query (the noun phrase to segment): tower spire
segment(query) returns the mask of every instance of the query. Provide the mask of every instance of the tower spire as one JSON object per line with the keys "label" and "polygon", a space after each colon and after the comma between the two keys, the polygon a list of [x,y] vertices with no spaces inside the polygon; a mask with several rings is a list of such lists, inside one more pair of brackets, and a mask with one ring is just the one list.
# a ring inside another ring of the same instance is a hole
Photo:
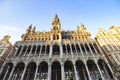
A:
{"label": "tower spire", "polygon": [[53,20],[52,21],[52,25],[55,26],[60,26],[60,21],[57,14],[56,14]]}

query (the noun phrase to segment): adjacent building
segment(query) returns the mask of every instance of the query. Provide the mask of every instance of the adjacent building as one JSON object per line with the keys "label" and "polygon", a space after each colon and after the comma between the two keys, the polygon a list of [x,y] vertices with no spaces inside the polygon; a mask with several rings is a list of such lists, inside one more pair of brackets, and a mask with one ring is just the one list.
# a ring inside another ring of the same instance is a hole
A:
{"label": "adjacent building", "polygon": [[120,78],[120,27],[116,26],[111,26],[109,30],[110,31],[107,31],[103,29],[100,28],[97,34],[96,39],[100,46],[104,52],[106,57],[108,60],[114,71],[114,75],[115,75]]}
{"label": "adjacent building", "polygon": [[4,38],[0,40],[0,69],[2,65],[8,54],[12,48],[12,45],[9,41],[10,36],[9,35],[5,35],[7,36],[4,36]]}
{"label": "adjacent building", "polygon": [[27,28],[26,32],[21,36],[22,40],[15,43],[9,55],[3,65],[0,71],[0,79],[5,80],[116,80],[113,74],[112,68],[110,66],[101,49],[96,41],[90,37],[91,35],[88,31],[87,33],[86,27],[82,24],[78,26],[75,30],[71,30],[66,31],[61,29],[61,24],[59,19],[57,15],[56,14],[54,18],[52,21],[52,26],[50,30],[51,31],[36,31],[36,28],[31,25]]}

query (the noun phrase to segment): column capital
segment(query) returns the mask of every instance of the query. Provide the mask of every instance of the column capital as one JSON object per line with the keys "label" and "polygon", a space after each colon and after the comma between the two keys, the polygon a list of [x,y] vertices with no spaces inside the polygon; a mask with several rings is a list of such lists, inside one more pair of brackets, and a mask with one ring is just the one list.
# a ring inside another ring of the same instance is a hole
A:
{"label": "column capital", "polygon": [[62,61],[61,66],[64,66],[64,63]]}
{"label": "column capital", "polygon": [[53,64],[49,63],[48,62],[48,66],[51,66]]}

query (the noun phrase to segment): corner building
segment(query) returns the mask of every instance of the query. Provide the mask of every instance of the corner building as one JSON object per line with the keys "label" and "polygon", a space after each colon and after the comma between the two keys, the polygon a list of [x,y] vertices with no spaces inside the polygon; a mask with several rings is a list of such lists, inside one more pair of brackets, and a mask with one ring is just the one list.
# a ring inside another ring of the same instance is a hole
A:
{"label": "corner building", "polygon": [[21,35],[22,39],[21,41],[17,41],[14,46],[2,67],[0,71],[0,79],[7,80],[116,80],[113,75],[113,72],[104,55],[95,40],[90,38],[91,34],[90,33],[86,31],[86,29],[82,23],[80,26],[77,26],[77,29],[72,31],[62,31],[60,21],[57,15],[56,14],[52,22],[52,27],[50,31],[46,32],[40,32],[35,30],[35,26],[33,28],[31,24],[27,30],[26,30],[25,34]]}
{"label": "corner building", "polygon": [[116,75],[119,80],[120,80],[120,27],[116,26],[111,26],[109,29],[109,31],[103,30],[105,29],[100,28],[96,37],[96,39],[99,44],[101,48],[104,52],[106,57],[108,60],[110,64],[113,69],[115,77]]}
{"label": "corner building", "polygon": [[6,35],[3,37],[4,38],[0,40],[0,69],[7,56],[9,52],[12,48],[12,45],[9,41],[10,36],[9,35]]}

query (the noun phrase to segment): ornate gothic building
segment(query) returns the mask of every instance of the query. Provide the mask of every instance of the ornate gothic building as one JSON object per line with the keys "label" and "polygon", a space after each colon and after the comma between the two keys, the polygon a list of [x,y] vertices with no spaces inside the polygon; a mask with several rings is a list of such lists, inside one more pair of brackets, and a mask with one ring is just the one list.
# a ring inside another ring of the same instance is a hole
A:
{"label": "ornate gothic building", "polygon": [[90,38],[91,34],[87,31],[84,25],[82,24],[79,26],[77,26],[76,30],[70,31],[63,31],[61,28],[61,24],[59,19],[57,15],[53,19],[52,23],[52,27],[50,31],[44,32],[40,32],[35,30],[36,28],[31,25],[29,27],[23,35],[21,36],[22,40],[15,43],[7,59],[2,66],[1,70],[0,71],[0,79],[3,80],[116,80],[113,74],[113,72],[109,64],[102,51],[95,40]]}
{"label": "ornate gothic building", "polygon": [[104,52],[106,57],[108,60],[114,71],[114,73],[118,78],[119,76],[119,80],[120,80],[120,27],[115,26],[111,26],[113,27],[110,27],[110,31],[102,30],[104,29],[99,29],[98,33],[96,37],[96,39],[100,46]]}
{"label": "ornate gothic building", "polygon": [[9,41],[10,36],[9,35],[5,35],[7,36],[4,36],[4,38],[0,40],[0,69],[7,56],[9,52],[12,48],[12,45]]}

